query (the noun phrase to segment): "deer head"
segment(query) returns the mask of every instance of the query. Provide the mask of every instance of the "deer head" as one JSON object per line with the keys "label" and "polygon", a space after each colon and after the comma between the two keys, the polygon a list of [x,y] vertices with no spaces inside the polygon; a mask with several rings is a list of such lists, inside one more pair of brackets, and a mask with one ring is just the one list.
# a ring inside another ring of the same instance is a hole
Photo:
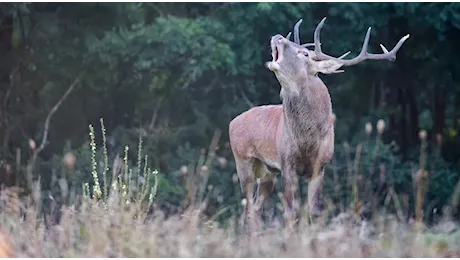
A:
{"label": "deer head", "polygon": [[[271,38],[272,60],[266,64],[269,69],[274,72],[281,84],[304,79],[309,76],[317,76],[318,72],[326,74],[340,73],[344,71],[339,69],[344,66],[352,66],[366,60],[388,60],[395,61],[397,52],[403,44],[409,38],[409,34],[401,38],[393,49],[389,52],[381,43],[380,46],[384,52],[381,54],[373,54],[367,52],[370,36],[371,26],[367,31],[361,51],[357,57],[349,60],[343,59],[352,52],[349,51],[339,57],[333,57],[322,52],[320,38],[320,33],[326,19],[327,18],[323,18],[316,28],[314,34],[314,43],[300,44],[299,27],[302,22],[302,18],[297,22],[294,28],[294,42],[290,41],[291,32],[285,37],[279,34],[276,35]],[[314,47],[314,50],[309,50],[308,47]]]}

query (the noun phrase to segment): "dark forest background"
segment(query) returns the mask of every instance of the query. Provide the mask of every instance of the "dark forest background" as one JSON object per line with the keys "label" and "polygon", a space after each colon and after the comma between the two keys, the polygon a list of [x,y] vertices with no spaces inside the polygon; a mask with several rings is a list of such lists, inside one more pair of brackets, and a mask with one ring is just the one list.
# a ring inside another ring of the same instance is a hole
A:
{"label": "dark forest background", "polygon": [[[351,171],[357,175],[363,192],[371,191],[384,205],[387,192],[394,189],[411,217],[414,198],[414,177],[420,166],[420,150],[424,155],[429,182],[423,209],[431,216],[449,204],[459,178],[460,162],[460,62],[460,4],[454,3],[111,3],[1,3],[0,10],[0,178],[3,188],[15,185],[27,187],[27,166],[43,139],[46,119],[51,110],[78,77],[79,82],[51,117],[45,148],[37,154],[32,178],[41,182],[43,192],[54,192],[54,180],[63,176],[78,190],[84,182],[93,182],[89,128],[90,124],[95,127],[98,162],[104,160],[100,119],[104,120],[109,161],[124,154],[125,146],[129,146],[130,165],[137,165],[139,138],[142,137],[142,153],[148,156],[148,166],[159,171],[159,183],[156,204],[173,211],[185,205],[189,187],[184,173],[201,164],[215,131],[222,131],[215,159],[210,164],[208,182],[216,192],[211,196],[208,210],[210,215],[225,207],[236,213],[241,197],[238,183],[234,179],[235,167],[228,143],[228,124],[237,115],[253,106],[280,103],[280,86],[272,72],[265,68],[264,63],[270,59],[269,37],[279,33],[286,35],[300,18],[304,19],[299,31],[302,42],[312,42],[314,28],[324,16],[328,18],[322,32],[323,51],[338,56],[350,49],[355,55],[359,52],[367,27],[372,26],[370,52],[380,52],[379,43],[391,49],[400,38],[409,33],[410,37],[398,53],[396,62],[369,61],[348,69],[342,74],[320,76],[329,88],[336,117],[336,147],[334,160],[328,167],[327,174],[330,181],[326,188],[332,201],[347,206],[351,204],[352,189],[345,185],[337,186]],[[61,162],[68,152],[76,156],[75,167],[70,175]],[[378,119],[385,120],[385,130],[380,140],[375,131]],[[365,123],[372,124],[374,131],[369,136],[365,132]],[[359,163],[355,166],[357,145],[362,147]],[[427,131],[426,139],[420,140],[420,131]]]}

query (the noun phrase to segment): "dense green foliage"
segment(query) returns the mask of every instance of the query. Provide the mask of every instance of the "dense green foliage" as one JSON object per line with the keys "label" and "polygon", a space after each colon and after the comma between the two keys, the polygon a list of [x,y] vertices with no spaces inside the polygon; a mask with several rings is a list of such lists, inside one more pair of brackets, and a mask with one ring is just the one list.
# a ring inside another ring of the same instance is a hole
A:
{"label": "dense green foliage", "polygon": [[[457,51],[460,41],[460,5],[456,3],[142,3],[23,3],[0,5],[0,171],[4,185],[25,184],[25,164],[32,154],[28,140],[32,138],[39,145],[43,137],[45,119],[51,109],[79,74],[85,73],[80,83],[59,108],[51,120],[47,145],[39,155],[34,178],[40,177],[46,190],[53,175],[61,175],[63,154],[72,150],[77,159],[71,180],[76,187],[92,180],[88,125],[95,125],[98,148],[103,141],[98,121],[103,117],[107,131],[107,144],[110,163],[117,154],[123,156],[125,144],[129,146],[130,163],[136,166],[138,139],[142,137],[143,153],[147,155],[149,167],[159,170],[159,187],[156,202],[167,207],[180,205],[186,196],[186,182],[178,169],[185,164],[190,170],[200,163],[203,148],[208,148],[214,129],[222,129],[222,135],[215,160],[209,174],[209,181],[216,189],[215,207],[229,206],[236,211],[240,196],[238,183],[233,181],[234,163],[228,144],[228,124],[235,116],[253,106],[279,102],[279,84],[273,74],[263,66],[270,59],[269,38],[278,33],[286,35],[301,17],[301,38],[303,42],[311,41],[314,28],[323,17],[328,16],[322,35],[323,51],[337,56],[348,50],[359,52],[368,25],[373,28],[370,44],[370,52],[380,52],[379,43],[391,49],[401,37],[410,32],[411,37],[400,50],[396,62],[368,62],[346,69],[345,73],[321,77],[328,86],[337,118],[336,131],[336,155],[328,170],[328,176],[336,181],[347,177],[352,170],[356,147],[361,141],[363,146],[359,171],[364,178],[363,186],[382,193],[382,204],[389,185],[412,206],[413,202],[412,178],[419,166],[420,130],[427,130],[427,169],[431,174],[425,207],[428,212],[447,204],[459,178],[460,116],[458,112],[460,97]],[[378,141],[378,153],[374,154],[376,136],[366,137],[363,127],[367,121],[374,125],[380,117],[387,122],[382,142]],[[326,189],[339,191],[331,194],[333,200],[340,199],[347,206],[352,200],[349,187],[334,187],[332,183]],[[381,187],[382,168],[386,169],[385,187]],[[103,161],[102,150],[98,150],[97,159]]]}

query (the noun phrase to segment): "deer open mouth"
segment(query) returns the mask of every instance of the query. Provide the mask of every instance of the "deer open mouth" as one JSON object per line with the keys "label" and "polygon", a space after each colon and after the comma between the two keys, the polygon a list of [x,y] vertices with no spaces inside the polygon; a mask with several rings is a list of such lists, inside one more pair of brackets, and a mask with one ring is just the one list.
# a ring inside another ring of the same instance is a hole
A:
{"label": "deer open mouth", "polygon": [[279,58],[279,54],[278,47],[275,45],[273,45],[272,48],[272,60],[273,62],[277,62]]}
{"label": "deer open mouth", "polygon": [[277,35],[273,37],[272,38],[270,43],[271,45],[272,53],[272,62],[278,62],[281,56],[280,50],[281,51],[279,44],[280,44],[283,38],[281,35]]}
{"label": "deer open mouth", "polygon": [[272,52],[271,51],[272,57],[272,61],[266,63],[266,66],[272,71],[277,71],[281,68],[279,63],[282,58],[282,50],[283,52],[282,40],[284,39],[281,35],[277,35],[272,37],[270,44]]}

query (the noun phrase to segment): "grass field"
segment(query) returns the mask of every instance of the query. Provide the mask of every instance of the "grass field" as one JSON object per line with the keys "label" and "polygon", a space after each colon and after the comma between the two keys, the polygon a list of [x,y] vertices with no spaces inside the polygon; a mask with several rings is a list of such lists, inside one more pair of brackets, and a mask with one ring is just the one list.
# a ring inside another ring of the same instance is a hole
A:
{"label": "grass field", "polygon": [[[195,189],[194,202],[184,213],[167,217],[156,207],[155,198],[158,189],[157,172],[142,166],[141,139],[139,140],[138,173],[143,175],[144,183],[131,191],[132,169],[128,168],[127,147],[124,158],[116,157],[110,171],[97,172],[96,151],[93,128],[90,128],[93,187],[86,183],[83,188],[83,196],[77,196],[68,187],[68,183],[63,179],[58,180],[61,194],[52,194],[40,189],[39,180],[28,184],[30,193],[23,193],[16,188],[3,188],[0,194],[0,257],[7,257],[460,257],[460,232],[456,223],[446,218],[429,227],[422,225],[423,181],[424,171],[419,171],[417,181],[415,221],[402,221],[401,214],[374,214],[372,219],[363,220],[351,209],[334,216],[324,216],[312,224],[306,214],[301,215],[294,228],[284,227],[283,220],[277,219],[251,234],[242,229],[239,223],[240,216],[233,216],[224,223],[215,221],[213,217],[203,214],[206,202],[204,191],[207,187],[206,180]],[[76,159],[72,154],[66,154],[62,161],[69,169],[73,167]],[[103,149],[105,165],[109,164],[105,142]],[[218,141],[212,141],[209,151],[213,151]],[[103,178],[103,183],[113,183],[109,186],[100,185],[99,178]],[[43,206],[44,196],[51,204]],[[48,214],[42,212],[44,208],[49,209]],[[203,161],[203,165],[210,164]]]}
{"label": "grass field", "polygon": [[86,198],[80,205],[77,211],[74,206],[62,208],[62,215],[59,224],[47,224],[43,218],[36,218],[35,206],[28,206],[10,191],[4,191],[1,196],[2,210],[0,217],[1,234],[0,243],[0,256],[27,257],[460,257],[459,241],[460,235],[456,225],[448,221],[444,221],[432,228],[416,231],[412,225],[399,222],[390,217],[361,223],[352,220],[351,216],[343,213],[325,224],[310,225],[302,220],[293,230],[273,225],[252,236],[248,236],[238,228],[237,221],[230,221],[229,227],[221,228],[218,223],[207,221],[196,213],[191,212],[165,219],[158,210],[152,216],[139,215],[135,204],[126,205],[116,198],[109,198],[106,205]]}

